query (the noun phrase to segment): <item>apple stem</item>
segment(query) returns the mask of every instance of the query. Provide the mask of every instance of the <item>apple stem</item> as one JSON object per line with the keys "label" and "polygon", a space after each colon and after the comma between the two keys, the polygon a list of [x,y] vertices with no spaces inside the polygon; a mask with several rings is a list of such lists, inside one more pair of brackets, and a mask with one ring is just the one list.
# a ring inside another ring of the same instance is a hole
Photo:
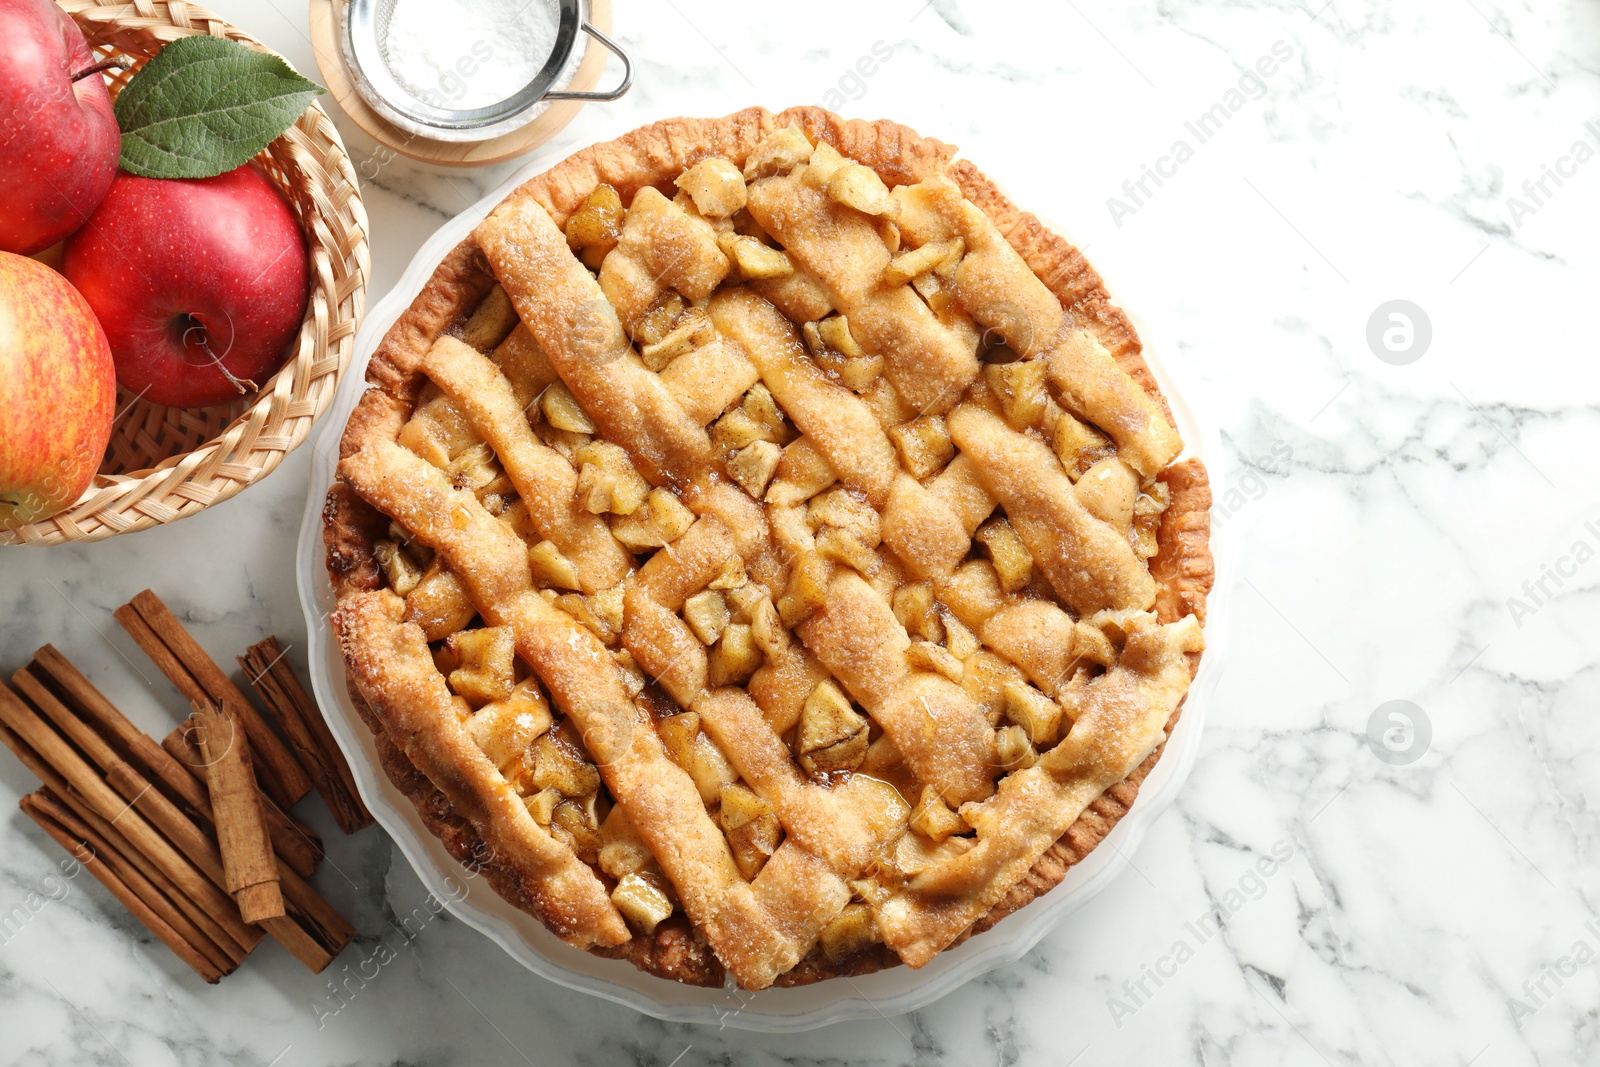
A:
{"label": "apple stem", "polygon": [[[260,388],[253,380],[237,378],[222,362],[222,357],[217,355],[212,349],[209,334],[203,321],[190,313],[180,317],[185,326],[182,338],[183,345],[195,344],[203,351],[217,371],[221,373],[234,389],[241,395],[256,391]],[[192,341],[190,335],[196,335]]]}
{"label": "apple stem", "polygon": [[253,380],[237,378],[223,363],[221,359],[212,350],[208,339],[202,326],[201,331],[200,347],[212,361],[214,366],[227,380],[240,395],[256,391],[259,387]]}
{"label": "apple stem", "polygon": [[233,374],[219,362],[215,363],[217,368],[236,390],[240,394],[245,394],[253,392],[259,388],[253,380],[247,379],[240,379]]}
{"label": "apple stem", "polygon": [[117,57],[112,57],[90,66],[72,75],[70,80],[75,82],[85,77],[112,69],[125,70],[129,69],[129,62]]}

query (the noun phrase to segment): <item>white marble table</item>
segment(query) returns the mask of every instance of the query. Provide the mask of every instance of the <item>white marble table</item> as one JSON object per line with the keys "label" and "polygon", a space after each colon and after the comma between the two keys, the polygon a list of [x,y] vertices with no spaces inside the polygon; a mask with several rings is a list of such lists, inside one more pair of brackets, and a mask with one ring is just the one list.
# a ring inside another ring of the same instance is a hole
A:
{"label": "white marble table", "polygon": [[[637,87],[621,103],[592,107],[545,152],[663,116],[815,101],[864,118],[888,115],[960,145],[1028,206],[1045,206],[1172,343],[1167,355],[1223,430],[1233,469],[1217,472],[1220,520],[1250,530],[1232,613],[1231,655],[1191,781],[1111,890],[1067,920],[1026,957],[918,1013],[781,1038],[660,1023],[534,978],[457,920],[431,916],[420,882],[378,829],[345,840],[313,802],[304,807],[332,848],[318,885],[360,926],[360,940],[325,977],[312,977],[271,944],[221,986],[209,989],[136,928],[97,884],[59,876],[58,851],[14,807],[32,779],[3,754],[0,758],[0,1064],[724,1064],[1529,1064],[1600,1060],[1596,776],[1600,771],[1600,642],[1585,612],[1599,606],[1600,497],[1591,475],[1600,411],[1593,324],[1600,136],[1600,41],[1593,4],[1432,3],[1110,4],[805,3],[748,14],[748,4],[623,0],[616,9],[617,34],[638,59]],[[85,547],[0,551],[0,665],[9,673],[43,641],[57,644],[150,730],[171,724],[176,697],[115,627],[110,609],[152,585],[225,657],[267,631],[303,642],[291,549],[306,493],[305,452],[237,499],[177,525]],[[509,172],[447,172],[371,156],[372,144],[335,115],[365,173],[377,301],[430,232]],[[303,4],[216,0],[215,7],[314,74]],[[1370,319],[1393,299],[1419,308],[1409,353],[1369,345]],[[1391,699],[1413,702],[1411,734],[1393,724],[1376,710]],[[854,74],[858,58],[878,53],[872,76]]]}

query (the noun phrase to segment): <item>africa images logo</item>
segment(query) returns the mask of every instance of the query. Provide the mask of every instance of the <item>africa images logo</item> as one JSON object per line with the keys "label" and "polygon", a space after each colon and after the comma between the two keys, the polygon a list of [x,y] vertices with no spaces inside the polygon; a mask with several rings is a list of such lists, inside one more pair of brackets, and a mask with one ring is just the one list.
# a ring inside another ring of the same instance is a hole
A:
{"label": "africa images logo", "polygon": [[[1587,139],[1577,138],[1571,145],[1568,152],[1557,158],[1553,164],[1541,164],[1541,171],[1538,177],[1524,180],[1520,189],[1522,196],[1512,195],[1507,198],[1506,207],[1510,218],[1517,229],[1521,228],[1526,220],[1539,212],[1566,185],[1564,180],[1576,177],[1578,170],[1596,156],[1596,148]],[[1600,144],[1600,123],[1590,120],[1583,128]]]}
{"label": "africa images logo", "polygon": [[1212,906],[1184,924],[1183,934],[1174,941],[1167,952],[1150,964],[1142,964],[1138,978],[1124,980],[1120,995],[1107,996],[1107,1008],[1117,1029],[1150,1002],[1167,981],[1175,977],[1180,969],[1225,928],[1228,922],[1250,904],[1258,901],[1267,895],[1269,881],[1297,854],[1292,842],[1280,839],[1272,844],[1268,853],[1260,855],[1236,880],[1234,884],[1212,899]]}
{"label": "africa images logo", "polygon": [[1560,594],[1565,588],[1598,553],[1595,545],[1600,545],[1600,519],[1589,519],[1584,522],[1581,535],[1575,538],[1565,552],[1541,565],[1539,574],[1524,581],[1521,588],[1522,597],[1512,596],[1506,599],[1506,608],[1517,628],[1521,628],[1526,618],[1534,614]]}
{"label": "africa images logo", "polygon": [[1182,166],[1194,158],[1198,148],[1214,138],[1233,117],[1245,108],[1249,102],[1263,99],[1267,93],[1266,79],[1277,73],[1294,55],[1294,47],[1286,41],[1278,40],[1237,79],[1237,84],[1224,92],[1219,100],[1193,119],[1183,124],[1188,137],[1178,137],[1165,154],[1157,158],[1154,165],[1143,165],[1139,176],[1122,183],[1123,198],[1114,196],[1107,198],[1107,209],[1119,230],[1125,218],[1137,213],[1165,183],[1164,179],[1174,178]]}

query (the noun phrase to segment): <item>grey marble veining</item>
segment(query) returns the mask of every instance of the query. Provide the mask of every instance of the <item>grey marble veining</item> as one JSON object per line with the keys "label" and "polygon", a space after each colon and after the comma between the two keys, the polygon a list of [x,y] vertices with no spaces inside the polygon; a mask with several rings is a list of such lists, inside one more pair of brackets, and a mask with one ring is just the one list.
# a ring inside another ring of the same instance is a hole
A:
{"label": "grey marble veining", "polygon": [[[13,806],[34,783],[7,755],[0,769],[0,1064],[644,1064],[1396,1064],[1520,1065],[1600,1062],[1596,781],[1600,773],[1600,492],[1591,475],[1600,419],[1593,308],[1600,215],[1600,30],[1592,3],[1370,2],[999,5],[946,0],[778,5],[620,0],[614,24],[639,63],[636,87],[621,103],[591,107],[541,155],[670,114],[721,114],[747,104],[827,103],[853,117],[889,116],[954,143],[1080,245],[1165,344],[1165,357],[1222,435],[1229,463],[1215,472],[1219,519],[1248,537],[1231,613],[1230,656],[1191,780],[1111,889],[1068,918],[1031,953],[917,1013],[776,1037],[658,1022],[539,980],[437,906],[379,829],[345,840],[314,802],[303,807],[331,846],[317,885],[361,928],[358,941],[325,976],[312,976],[270,944],[218,988],[207,988],[133,925],[97,884],[62,872],[59,852]],[[91,546],[0,552],[0,668],[14,669],[42,642],[54,642],[149,730],[167,729],[177,697],[120,632],[109,612],[142,587],[154,586],[225,657],[271,630],[305,663],[292,557],[309,467],[304,452],[241,497],[176,525]],[[335,114],[362,174],[373,231],[374,303],[439,223],[468,207],[513,168],[445,171],[390,157]],[[213,7],[314,73],[303,5],[219,0]],[[1385,362],[1367,341],[1375,309],[1401,298],[1423,310],[1432,340],[1414,363]],[[1373,713],[1390,700],[1411,701],[1413,733],[1382,734],[1396,723]],[[1392,764],[1377,754],[1411,746],[1416,758]]]}

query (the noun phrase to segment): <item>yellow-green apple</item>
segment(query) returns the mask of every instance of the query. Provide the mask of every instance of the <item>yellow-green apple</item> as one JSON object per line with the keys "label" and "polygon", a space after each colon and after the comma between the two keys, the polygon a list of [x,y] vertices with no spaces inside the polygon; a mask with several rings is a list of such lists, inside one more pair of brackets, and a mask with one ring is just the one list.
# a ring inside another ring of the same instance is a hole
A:
{"label": "yellow-green apple", "polygon": [[112,358],[107,339],[87,302],[62,276],[30,258],[0,251],[0,427],[0,529],[12,529],[60,511],[83,494],[100,465],[112,427],[116,387]]}
{"label": "yellow-green apple", "polygon": [[0,42],[4,42],[4,58],[0,62],[0,250],[29,255],[56,243],[81,226],[104,197],[116,173],[121,142],[108,91],[85,38],[69,16],[50,0],[0,0]]}
{"label": "yellow-green apple", "polygon": [[224,402],[260,387],[283,362],[298,333],[307,304],[308,269],[306,241],[291,209],[274,185],[250,165],[203,179],[150,179],[121,172],[90,221],[66,242],[62,270],[89,302],[107,333],[121,385],[150,401],[169,406],[199,407]]}

